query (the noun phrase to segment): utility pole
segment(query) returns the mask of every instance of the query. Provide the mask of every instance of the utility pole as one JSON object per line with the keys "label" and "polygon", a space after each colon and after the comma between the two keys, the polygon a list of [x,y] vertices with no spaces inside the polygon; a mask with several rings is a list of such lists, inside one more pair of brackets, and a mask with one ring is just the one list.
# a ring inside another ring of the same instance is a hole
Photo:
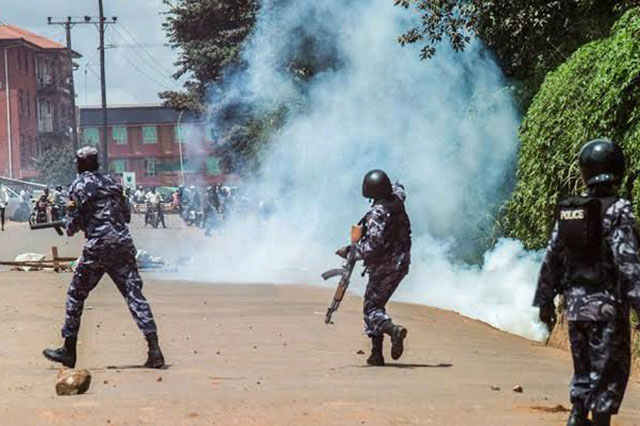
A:
{"label": "utility pole", "polygon": [[[81,24],[95,24],[99,31],[99,39],[101,90],[102,118],[102,138],[100,150],[102,151],[102,157],[101,162],[104,173],[109,171],[108,154],[107,110],[106,89],[105,52],[104,38],[106,25],[117,23],[117,17],[112,17],[108,20],[104,15],[103,0],[99,0],[99,17],[84,16],[82,20],[75,21],[70,17],[63,21],[53,21],[51,17],[48,18],[48,24],[59,24],[65,26],[67,37],[67,46],[70,57],[70,61],[72,60],[71,45],[71,29],[74,25]],[[74,148],[78,149],[78,142],[75,101],[75,92],[73,74],[73,70],[71,82],[72,86],[72,93],[74,128]]]}
{"label": "utility pole", "polygon": [[75,153],[79,148],[78,139],[78,126],[76,112],[76,99],[74,77],[74,72],[73,55],[71,39],[71,28],[76,24],[71,17],[67,17],[66,21],[53,21],[49,17],[48,22],[49,25],[60,25],[64,26],[66,34],[67,54],[70,70],[70,86],[71,106],[72,110],[71,114],[72,118],[72,146]]}
{"label": "utility pole", "polygon": [[71,115],[73,124],[72,127],[73,149],[75,153],[79,149],[78,138],[78,127],[76,111],[76,96],[75,92],[74,69],[71,39],[71,27],[72,25],[69,17],[67,23],[65,24],[67,47],[68,58],[70,70],[70,85],[71,103],[72,111]]}
{"label": "utility pole", "polygon": [[104,174],[109,172],[108,147],[107,115],[106,84],[105,61],[105,49],[104,45],[105,27],[105,20],[103,6],[103,0],[99,0],[99,15],[100,23],[99,21],[100,43],[100,64],[101,86],[102,116],[102,162]]}

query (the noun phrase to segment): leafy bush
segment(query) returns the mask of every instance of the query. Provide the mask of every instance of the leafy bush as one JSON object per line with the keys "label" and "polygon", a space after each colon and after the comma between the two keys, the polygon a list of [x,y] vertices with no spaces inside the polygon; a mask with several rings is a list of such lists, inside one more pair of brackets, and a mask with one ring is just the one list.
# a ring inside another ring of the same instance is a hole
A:
{"label": "leafy bush", "polygon": [[[614,26],[608,38],[589,43],[579,49],[558,69],[548,74],[526,115],[520,129],[521,150],[519,154],[517,177],[518,181],[511,200],[507,203],[503,222],[509,236],[522,240],[528,249],[544,248],[553,224],[553,214],[556,203],[563,198],[580,191],[582,185],[580,181],[577,154],[581,146],[590,139],[606,137],[620,144],[624,151],[628,162],[628,174],[633,175],[640,171],[640,46],[640,7],[627,12]],[[634,206],[640,201],[640,184],[635,184],[633,192]]]}

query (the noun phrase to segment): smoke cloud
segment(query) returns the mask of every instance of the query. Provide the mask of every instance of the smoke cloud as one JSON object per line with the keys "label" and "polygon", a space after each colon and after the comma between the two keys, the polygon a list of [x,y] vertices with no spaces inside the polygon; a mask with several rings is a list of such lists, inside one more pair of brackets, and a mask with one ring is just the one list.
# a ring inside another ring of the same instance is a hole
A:
{"label": "smoke cloud", "polygon": [[[272,137],[256,177],[245,187],[248,199],[277,200],[275,213],[267,218],[254,215],[232,217],[224,229],[194,255],[208,269],[187,271],[187,278],[231,282],[320,283],[319,273],[340,263],[333,251],[348,242],[349,229],[370,207],[359,191],[363,176],[369,169],[380,168],[405,185],[408,194],[407,207],[413,226],[412,269],[394,299],[452,309],[505,330],[533,338],[542,338],[544,333],[531,306],[540,253],[527,253],[518,241],[502,240],[482,257],[483,238],[492,227],[495,208],[508,196],[513,178],[519,116],[503,84],[501,72],[485,49],[477,41],[464,53],[451,52],[444,44],[433,60],[420,61],[418,48],[402,48],[395,40],[411,23],[412,15],[387,0],[264,1],[256,29],[244,52],[246,68],[230,71],[225,86],[212,90],[211,109],[216,127],[228,126],[230,109],[262,113],[286,106],[286,122]],[[365,284],[360,277],[354,278],[353,289],[361,292]],[[482,266],[465,263],[464,259],[480,255]]]}

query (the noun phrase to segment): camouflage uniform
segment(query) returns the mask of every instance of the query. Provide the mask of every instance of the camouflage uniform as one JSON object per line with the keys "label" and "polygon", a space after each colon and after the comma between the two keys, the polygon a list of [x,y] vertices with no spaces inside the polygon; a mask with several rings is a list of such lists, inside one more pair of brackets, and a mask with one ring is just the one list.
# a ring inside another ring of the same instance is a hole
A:
{"label": "camouflage uniform", "polygon": [[217,224],[219,216],[220,206],[220,201],[219,196],[217,190],[213,189],[214,190],[207,191],[204,202],[203,213],[204,218],[203,219],[205,226],[206,230],[205,235],[210,236],[212,230]]}
{"label": "camouflage uniform", "polygon": [[558,223],[554,228],[541,271],[533,306],[550,307],[556,294],[563,292],[569,326],[569,334],[574,364],[574,374],[570,394],[572,403],[594,413],[616,414],[622,402],[630,370],[630,328],[629,319],[630,307],[640,310],[640,260],[638,256],[638,239],[635,229],[636,225],[631,202],[620,198],[607,209],[602,220],[602,230],[607,249],[602,264],[602,285],[597,287],[581,286],[568,281],[567,256],[558,235]]}
{"label": "camouflage uniform", "polygon": [[410,222],[404,207],[406,196],[402,186],[395,184],[394,189],[394,198],[392,202],[379,200],[374,202],[372,209],[363,217],[364,236],[356,245],[357,258],[364,260],[369,279],[364,298],[364,313],[365,331],[369,337],[382,336],[385,324],[392,319],[386,311],[385,306],[404,277],[408,274],[410,262],[411,236]]}
{"label": "camouflage uniform", "polygon": [[79,331],[84,302],[90,292],[94,288],[105,273],[109,275],[128,304],[130,311],[138,326],[145,336],[156,333],[156,325],[149,305],[142,292],[143,283],[139,275],[135,258],[136,251],[127,224],[130,220],[130,212],[127,207],[122,188],[109,177],[95,172],[85,172],[71,185],[70,196],[77,206],[70,213],[66,229],[69,237],[81,230],[84,231],[87,241],[69,288],[66,309],[66,317],[62,332],[63,338],[76,337]]}

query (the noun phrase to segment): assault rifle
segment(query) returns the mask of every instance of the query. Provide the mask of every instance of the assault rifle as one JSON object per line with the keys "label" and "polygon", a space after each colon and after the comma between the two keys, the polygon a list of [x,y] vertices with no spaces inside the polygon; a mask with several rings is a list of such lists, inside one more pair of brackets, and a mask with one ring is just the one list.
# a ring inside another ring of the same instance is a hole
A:
{"label": "assault rifle", "polygon": [[351,276],[353,272],[357,259],[355,245],[361,239],[363,230],[362,226],[354,225],[351,230],[351,244],[349,247],[347,256],[342,268],[333,269],[325,272],[321,275],[324,281],[336,276],[341,277],[332,301],[325,317],[325,324],[330,324],[333,313],[337,311],[350,283]]}
{"label": "assault rifle", "polygon": [[49,229],[52,228],[56,231],[59,236],[63,236],[64,234],[63,230],[66,226],[65,221],[54,221],[50,222],[31,224],[30,222],[30,229],[33,230]]}

